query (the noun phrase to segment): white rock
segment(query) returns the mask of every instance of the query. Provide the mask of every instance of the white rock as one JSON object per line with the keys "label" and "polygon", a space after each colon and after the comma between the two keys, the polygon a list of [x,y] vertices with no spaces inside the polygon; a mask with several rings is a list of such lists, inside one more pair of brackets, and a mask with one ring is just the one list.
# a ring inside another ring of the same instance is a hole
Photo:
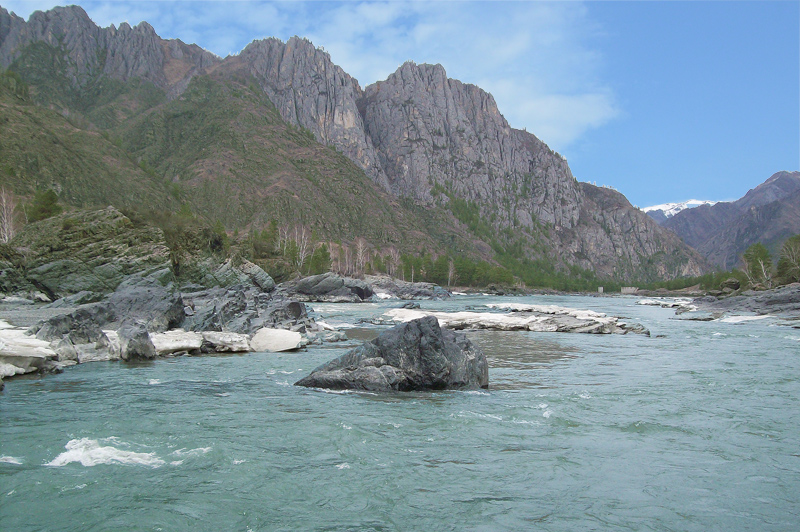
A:
{"label": "white rock", "polygon": [[245,352],[250,351],[250,346],[246,335],[228,332],[217,332],[209,331],[201,333],[204,340],[208,343],[212,345],[217,352]]}
{"label": "white rock", "polygon": [[161,356],[182,351],[189,352],[199,350],[203,342],[203,335],[195,332],[188,332],[181,329],[177,329],[161,333],[151,333],[150,337],[158,355]]}
{"label": "white rock", "polygon": [[495,308],[504,308],[514,311],[507,314],[484,312],[436,312],[417,309],[392,309],[383,315],[394,321],[405,322],[426,316],[435,316],[442,327],[455,329],[525,330],[539,332],[616,333],[617,318],[593,311],[552,306],[544,306],[513,304],[505,305],[488,305]]}
{"label": "white rock", "polygon": [[263,328],[258,330],[250,341],[250,345],[253,351],[262,352],[278,352],[296,349],[301,346],[302,337],[301,333],[279,329]]}
{"label": "white rock", "polygon": [[3,362],[0,362],[0,379],[17,375],[26,373],[25,369],[15,366],[15,365]]}
{"label": "white rock", "polygon": [[[35,372],[43,368],[46,361],[56,359],[56,354],[50,347],[50,343],[25,334],[26,329],[14,328],[1,328],[0,333],[0,363],[15,367],[15,374]],[[10,368],[3,370],[9,372]]]}

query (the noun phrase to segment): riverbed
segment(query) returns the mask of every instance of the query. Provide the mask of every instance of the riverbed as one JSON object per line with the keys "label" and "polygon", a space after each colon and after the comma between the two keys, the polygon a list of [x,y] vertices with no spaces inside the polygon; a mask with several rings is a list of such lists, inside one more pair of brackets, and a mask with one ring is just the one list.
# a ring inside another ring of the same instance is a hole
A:
{"label": "riverbed", "polygon": [[401,303],[311,304],[314,317],[348,331],[353,340],[287,353],[181,357],[134,365],[117,362],[95,362],[68,368],[63,374],[9,379],[0,397],[0,527],[4,530],[270,531],[275,530],[660,530],[796,530],[800,512],[800,331],[794,322],[772,318],[699,322],[676,319],[673,309],[636,305],[636,297],[534,296],[530,297],[460,296],[447,301],[422,301],[420,306],[441,311],[486,310],[486,305],[508,302],[563,306],[604,312],[646,326],[652,336],[480,331],[467,333],[488,354],[490,387],[487,391],[392,394],[334,393],[291,386],[314,368],[383,330],[367,321]]}

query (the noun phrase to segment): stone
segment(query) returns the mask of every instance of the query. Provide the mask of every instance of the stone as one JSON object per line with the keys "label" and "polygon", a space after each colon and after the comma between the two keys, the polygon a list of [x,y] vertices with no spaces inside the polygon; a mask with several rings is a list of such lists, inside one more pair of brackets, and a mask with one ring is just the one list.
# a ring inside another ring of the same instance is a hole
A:
{"label": "stone", "polygon": [[177,329],[159,333],[151,333],[150,338],[158,356],[165,356],[179,352],[194,353],[200,352],[204,339],[203,335],[197,332],[185,331],[181,329]]}
{"label": "stone", "polygon": [[645,328],[636,324],[628,324],[618,318],[589,310],[575,309],[550,305],[533,305],[510,303],[506,304],[489,304],[487,307],[509,311],[505,313],[464,311],[460,312],[440,312],[417,309],[390,309],[375,323],[396,322],[407,322],[426,316],[435,317],[443,327],[454,329],[480,329],[514,331],[554,332],[594,334],[624,334],[632,332],[649,336],[650,332]]}
{"label": "stone", "polygon": [[329,272],[323,274],[306,277],[294,282],[284,284],[281,288],[292,297],[302,301],[325,302],[362,302],[370,299],[373,295],[372,287],[362,280],[339,276],[338,274]]}
{"label": "stone", "polygon": [[131,276],[121,283],[113,293],[109,295],[105,303],[118,319],[137,319],[144,322],[149,331],[158,332],[180,327],[185,320],[184,305],[181,294],[171,284],[163,285],[159,279],[163,276],[158,272],[148,276]]}
{"label": "stone", "polygon": [[54,350],[56,353],[59,361],[78,361],[78,352],[76,349],[74,344],[69,336],[68,336],[57,342]]}
{"label": "stone", "polygon": [[95,347],[98,350],[105,350],[109,355],[110,359],[115,360],[121,358],[121,349],[119,337],[117,331],[111,330],[103,330],[103,336],[96,342]]}
{"label": "stone", "polygon": [[278,352],[294,350],[301,346],[302,337],[301,333],[280,329],[262,328],[254,335],[250,341],[250,346],[253,351],[260,352]]}
{"label": "stone", "polygon": [[720,283],[720,290],[725,291],[727,288],[729,292],[735,291],[740,289],[741,285],[740,281],[734,277],[729,277],[729,278]]}
{"label": "stone", "polygon": [[246,335],[228,332],[217,332],[210,331],[202,333],[203,343],[203,349],[216,352],[245,352],[250,351],[250,344]]}
{"label": "stone", "polygon": [[127,361],[139,359],[145,359],[147,360],[156,358],[157,352],[148,332],[145,322],[131,320],[124,323],[117,331],[120,343],[120,356],[123,360]]}
{"label": "stone", "polygon": [[404,323],[386,331],[373,340],[367,342],[336,359],[313,370],[311,374],[294,384],[299,386],[334,389],[348,389],[370,391],[397,391],[489,388],[488,363],[482,351],[468,340],[464,334],[442,329],[435,317],[429,316]]}
{"label": "stone", "polygon": [[116,316],[112,309],[105,303],[92,303],[81,306],[69,313],[55,316],[37,323],[30,330],[38,339],[49,341],[59,340],[75,331],[74,343],[82,343],[81,340],[96,342],[100,327],[115,320]]}

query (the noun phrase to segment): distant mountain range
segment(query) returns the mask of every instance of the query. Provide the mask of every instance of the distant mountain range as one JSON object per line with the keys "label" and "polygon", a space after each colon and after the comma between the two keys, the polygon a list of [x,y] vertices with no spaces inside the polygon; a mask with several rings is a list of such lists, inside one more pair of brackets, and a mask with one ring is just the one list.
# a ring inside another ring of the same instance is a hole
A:
{"label": "distant mountain range", "polygon": [[782,243],[789,237],[800,233],[800,172],[781,171],[775,174],[735,202],[723,202],[682,210],[662,222],[663,226],[673,231],[715,265],[725,269],[737,267],[745,250],[754,243],[763,243],[776,257]]}
{"label": "distant mountain range", "polygon": [[160,38],[148,23],[98,28],[80,7],[72,6],[34,13],[27,22],[0,7],[0,67],[13,71],[30,87],[30,96],[15,91],[12,77],[0,91],[0,183],[27,197],[36,189],[54,188],[64,202],[77,206],[104,205],[176,210],[183,205],[232,232],[266,228],[269,224],[305,224],[321,240],[351,242],[363,236],[374,249],[396,247],[405,252],[462,255],[500,263],[563,271],[591,270],[601,277],[644,281],[699,275],[708,269],[704,258],[632,205],[620,193],[576,181],[565,159],[530,133],[509,127],[491,95],[478,87],[448,78],[442,65],[406,63],[385,80],[364,88],[305,38],[255,40],[239,54],[222,59],[194,45]]}
{"label": "distant mountain range", "polygon": [[680,212],[687,209],[697,207],[703,205],[714,205],[717,201],[699,200],[692,199],[684,202],[660,204],[641,209],[660,224]]}

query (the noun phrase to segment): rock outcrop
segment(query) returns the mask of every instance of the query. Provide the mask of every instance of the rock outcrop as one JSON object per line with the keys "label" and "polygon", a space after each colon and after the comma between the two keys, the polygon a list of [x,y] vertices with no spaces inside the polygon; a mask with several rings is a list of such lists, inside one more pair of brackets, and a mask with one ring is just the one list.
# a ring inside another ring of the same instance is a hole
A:
{"label": "rock outcrop", "polygon": [[421,309],[403,308],[393,309],[376,319],[374,323],[399,322],[407,322],[425,317],[435,317],[442,327],[455,330],[476,329],[515,331],[554,332],[596,334],[626,334],[630,332],[650,336],[650,331],[637,323],[629,323],[622,319],[593,311],[545,305],[507,304],[489,304],[489,308],[508,312],[479,312],[473,311],[451,312],[440,312]]}
{"label": "rock outcrop", "polygon": [[294,36],[285,43],[275,38],[256,41],[250,44],[242,51],[237,60],[245,63],[286,122],[308,129],[319,142],[336,147],[357,164],[375,181],[385,188],[389,188],[389,183],[378,161],[378,156],[366,131],[357,103],[362,91],[357,81],[332,62],[328,53],[315,47],[310,41]]}
{"label": "rock outcrop", "polygon": [[399,280],[386,275],[381,275],[369,276],[365,276],[365,281],[371,286],[375,296],[380,299],[388,299],[395,298],[403,300],[420,300],[447,299],[452,295],[447,290],[433,283],[415,282],[415,283]]}
{"label": "rock outcrop", "polygon": [[175,89],[176,94],[187,85],[192,76],[220,61],[215,55],[195,45],[187,45],[179,40],[162,40],[147,22],[142,22],[134,27],[122,22],[119,27],[99,28],[78,5],[33,12],[28,22],[0,7],[0,67],[7,68],[15,61],[23,57],[27,48],[34,43],[44,43],[65,53],[66,74],[73,87],[77,89],[85,86],[102,75],[125,81],[135,77],[152,82],[156,86],[165,90]]}
{"label": "rock outcrop", "polygon": [[399,391],[489,388],[488,365],[485,355],[462,334],[442,329],[435,318],[427,317],[408,322],[383,332],[380,336],[317,368],[308,376],[295,383],[299,386],[334,389],[346,389],[370,391]]}
{"label": "rock outcrop", "polygon": [[38,287],[50,296],[52,300],[85,291],[103,294],[112,292],[131,274],[149,274],[162,270],[169,276],[170,252],[161,229],[150,226],[136,226],[115,207],[100,210],[83,210],[66,213],[26,225],[13,241],[14,247],[25,250],[24,268],[18,272],[29,283]]}
{"label": "rock outcrop", "polygon": [[788,319],[795,319],[800,318],[800,283],[794,283],[789,285],[766,291],[746,291],[740,294],[722,298],[708,296],[694,300],[693,305],[700,311],[730,313],[752,313],[760,315],[773,315]]}
{"label": "rock outcrop", "polygon": [[362,280],[341,276],[331,272],[303,278],[299,280],[286,283],[282,285],[280,291],[297,300],[311,302],[360,302],[368,300],[373,296],[373,290],[371,286]]}

